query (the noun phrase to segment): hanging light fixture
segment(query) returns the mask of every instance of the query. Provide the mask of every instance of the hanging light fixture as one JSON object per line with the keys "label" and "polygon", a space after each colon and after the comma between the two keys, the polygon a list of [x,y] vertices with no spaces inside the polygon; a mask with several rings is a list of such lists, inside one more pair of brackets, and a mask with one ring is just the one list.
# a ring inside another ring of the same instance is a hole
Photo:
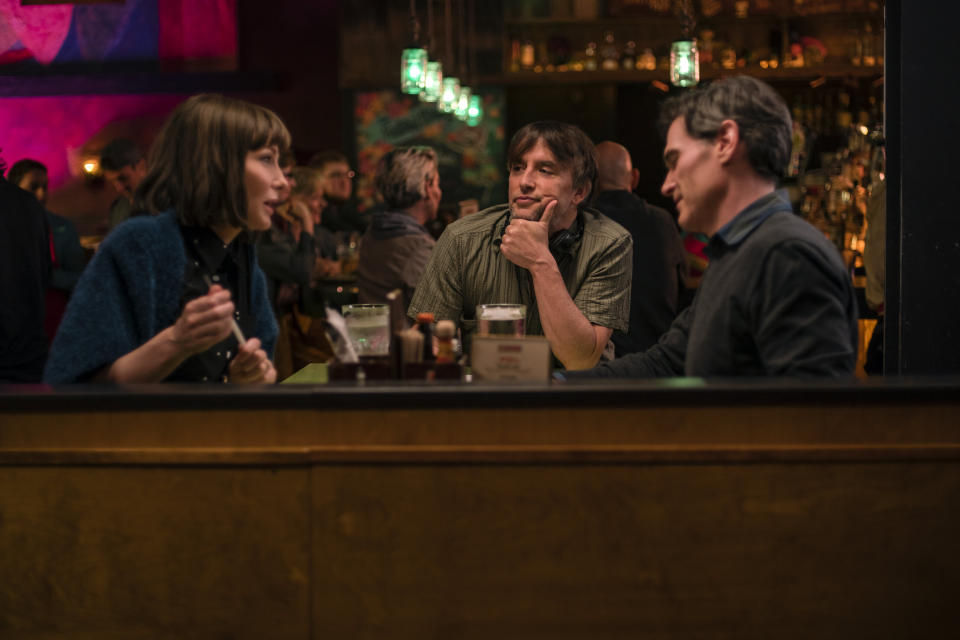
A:
{"label": "hanging light fixture", "polygon": [[461,81],[461,86],[456,107],[453,114],[460,120],[465,122],[467,118],[467,113],[469,105],[469,101],[472,90],[466,83],[468,79],[466,54],[467,50],[467,40],[465,32],[465,5],[464,0],[459,0],[459,7],[458,25],[459,37],[459,57],[458,55]]}
{"label": "hanging light fixture", "polygon": [[454,113],[459,101],[459,96],[461,89],[458,77],[444,77],[442,83],[442,92],[438,102],[438,107],[440,111],[447,113]]}
{"label": "hanging light fixture", "polygon": [[670,57],[670,80],[673,85],[680,87],[688,87],[696,85],[699,81],[699,55],[696,40],[680,40],[672,43]]}
{"label": "hanging light fixture", "polygon": [[410,0],[411,45],[402,51],[401,62],[401,90],[405,93],[415,95],[419,94],[425,87],[425,75],[427,64],[427,51],[419,46],[419,23],[416,17],[415,6],[415,0]]}
{"label": "hanging light fixture", "polygon": [[[443,70],[442,63],[438,60],[428,60],[425,72],[424,87],[420,94],[420,99],[425,102],[436,103],[439,99],[442,92]],[[428,52],[433,54],[436,50],[434,37],[433,0],[428,0],[427,5],[428,27],[428,37],[429,41]]]}
{"label": "hanging light fixture", "polygon": [[[470,55],[469,60],[470,69],[474,83],[477,84],[477,49],[475,0],[467,0],[468,4],[468,39]],[[470,93],[464,120],[469,126],[473,127],[478,125],[482,122],[483,116],[483,99],[476,90]]]}
{"label": "hanging light fixture", "polygon": [[471,88],[468,86],[466,87],[461,87],[454,115],[462,121],[466,122],[468,115],[470,100],[472,92]]}
{"label": "hanging light fixture", "polygon": [[437,102],[441,95],[443,88],[443,74],[442,63],[439,61],[427,61],[424,88],[420,95],[421,100],[427,102]]}
{"label": "hanging light fixture", "polygon": [[[455,113],[458,104],[460,91],[461,87],[459,78],[455,76],[444,76],[442,82],[442,91],[438,103],[439,110],[446,113]],[[446,54],[445,59],[451,70],[454,68],[453,62],[452,29],[451,0],[445,0],[445,26]]]}
{"label": "hanging light fixture", "polygon": [[695,26],[695,17],[694,10],[691,0],[679,0],[676,5],[676,13],[681,25],[682,38],[672,43],[670,57],[670,80],[673,85],[680,87],[688,87],[696,85],[700,80],[699,55],[696,39],[692,37]]}
{"label": "hanging light fixture", "polygon": [[476,126],[480,124],[483,118],[483,105],[481,96],[477,94],[471,94],[470,97],[466,121],[469,126]]}

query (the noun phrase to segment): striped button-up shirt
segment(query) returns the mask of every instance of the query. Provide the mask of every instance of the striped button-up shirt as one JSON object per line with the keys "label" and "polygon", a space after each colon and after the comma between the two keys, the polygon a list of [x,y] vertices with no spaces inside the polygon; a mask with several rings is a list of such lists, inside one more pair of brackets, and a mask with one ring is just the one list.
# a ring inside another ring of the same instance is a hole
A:
{"label": "striped button-up shirt", "polygon": [[[526,305],[525,331],[526,335],[543,335],[532,279],[527,270],[512,263],[500,252],[498,240],[509,220],[508,205],[499,205],[465,217],[451,224],[438,240],[411,302],[408,312],[412,319],[420,312],[432,312],[437,320],[451,319],[461,328],[466,345],[476,328],[476,307],[481,304],[510,303]],[[628,330],[631,282],[632,241],[628,231],[593,209],[585,208],[579,213],[582,231],[573,243],[554,252],[566,288],[577,307],[592,324],[623,331]]]}

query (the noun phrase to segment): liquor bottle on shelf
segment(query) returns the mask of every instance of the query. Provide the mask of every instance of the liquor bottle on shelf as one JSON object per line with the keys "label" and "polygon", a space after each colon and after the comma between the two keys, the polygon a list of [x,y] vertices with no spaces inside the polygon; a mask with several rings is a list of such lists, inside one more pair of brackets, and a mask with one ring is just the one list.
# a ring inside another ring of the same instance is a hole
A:
{"label": "liquor bottle on shelf", "polygon": [[600,49],[601,69],[609,71],[619,69],[619,57],[614,32],[607,30],[604,35],[603,42]]}
{"label": "liquor bottle on shelf", "polygon": [[586,47],[584,61],[584,71],[594,71],[598,69],[596,42],[589,42]]}
{"label": "liquor bottle on shelf", "polygon": [[652,49],[650,48],[645,48],[639,58],[638,58],[636,66],[638,70],[645,70],[652,71],[656,70],[657,61]]}
{"label": "liquor bottle on shelf", "polygon": [[511,42],[510,58],[509,67],[509,71],[514,73],[519,71],[521,67],[521,41],[517,38],[513,38]]}
{"label": "liquor bottle on shelf", "polygon": [[862,65],[865,67],[872,67],[876,65],[875,46],[873,30],[871,23],[867,22],[864,28],[862,38]]}
{"label": "liquor bottle on shelf", "polygon": [[521,46],[520,51],[520,68],[524,70],[532,70],[535,65],[536,59],[535,45],[532,40],[526,38]]}
{"label": "liquor bottle on shelf", "polygon": [[632,71],[636,69],[637,65],[636,44],[633,40],[627,42],[622,56],[620,62],[621,68],[624,70]]}

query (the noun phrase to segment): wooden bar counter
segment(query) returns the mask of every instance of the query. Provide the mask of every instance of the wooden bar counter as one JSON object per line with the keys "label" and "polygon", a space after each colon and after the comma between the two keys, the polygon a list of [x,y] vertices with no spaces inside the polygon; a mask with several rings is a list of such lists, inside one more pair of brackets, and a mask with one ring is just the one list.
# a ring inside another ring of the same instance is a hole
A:
{"label": "wooden bar counter", "polygon": [[479,384],[287,385],[251,391],[217,387],[79,387],[52,391],[39,387],[0,387],[0,638],[939,638],[956,634],[960,572],[960,381],[951,379],[842,384],[657,382],[496,386]]}

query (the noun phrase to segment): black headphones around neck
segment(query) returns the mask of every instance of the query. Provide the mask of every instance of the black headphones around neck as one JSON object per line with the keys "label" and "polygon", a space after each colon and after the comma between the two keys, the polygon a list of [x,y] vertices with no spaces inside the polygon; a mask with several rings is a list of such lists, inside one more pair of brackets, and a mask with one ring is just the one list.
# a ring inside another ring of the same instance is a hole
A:
{"label": "black headphones around neck", "polygon": [[[567,252],[582,238],[584,227],[584,220],[579,210],[574,223],[570,228],[559,231],[550,238],[548,245],[551,253],[556,254],[562,252]],[[506,229],[510,222],[511,214],[508,213],[502,226],[497,238],[494,240],[494,244],[499,247]]]}

